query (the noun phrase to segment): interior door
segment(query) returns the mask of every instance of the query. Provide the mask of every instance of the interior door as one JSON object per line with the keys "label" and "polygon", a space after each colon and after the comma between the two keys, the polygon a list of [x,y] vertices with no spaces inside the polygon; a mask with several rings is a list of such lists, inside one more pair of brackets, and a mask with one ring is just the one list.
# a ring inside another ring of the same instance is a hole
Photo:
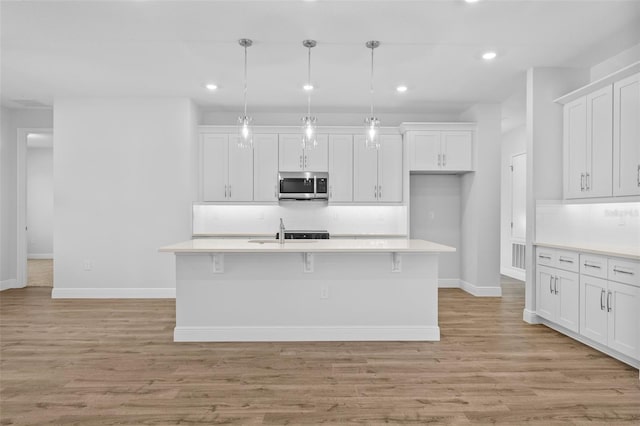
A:
{"label": "interior door", "polygon": [[524,242],[526,238],[526,153],[512,156],[511,191],[511,237],[513,242]]}

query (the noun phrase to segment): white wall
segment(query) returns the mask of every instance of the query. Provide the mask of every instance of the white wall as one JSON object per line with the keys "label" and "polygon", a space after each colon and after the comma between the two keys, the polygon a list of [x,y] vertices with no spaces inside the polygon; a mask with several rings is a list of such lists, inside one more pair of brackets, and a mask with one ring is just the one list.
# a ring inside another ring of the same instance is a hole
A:
{"label": "white wall", "polygon": [[501,273],[515,278],[522,279],[518,272],[513,270],[511,266],[512,262],[511,237],[511,209],[512,205],[511,192],[512,188],[511,183],[512,174],[511,167],[512,156],[526,152],[526,127],[522,125],[502,134],[501,143],[501,211],[500,215],[501,219],[500,232],[501,236],[500,241],[500,269]]}
{"label": "white wall", "polygon": [[53,124],[53,115],[51,110],[45,109],[11,109],[2,107],[0,111],[0,290],[16,285],[17,275],[17,241],[17,134],[19,128],[51,128]]}
{"label": "white wall", "polygon": [[532,243],[535,238],[535,207],[538,200],[558,200],[562,198],[563,168],[563,111],[562,106],[552,101],[557,98],[588,83],[589,75],[588,70],[559,68],[532,68],[527,71],[527,108],[526,141],[527,163],[527,190],[526,281],[524,320],[528,322],[537,323],[535,315],[535,269]]}
{"label": "white wall", "polygon": [[599,79],[618,70],[634,63],[640,61],[640,42],[638,44],[615,55],[600,63],[593,66],[590,71],[590,81],[594,81]]}
{"label": "white wall", "polygon": [[29,258],[52,258],[53,252],[53,147],[27,147],[27,180],[26,184],[27,198],[27,249]]}
{"label": "white wall", "polygon": [[474,295],[501,296],[500,277],[500,177],[501,145],[501,110],[499,104],[478,104],[462,114],[461,120],[477,122],[476,140],[474,146],[475,172],[463,175],[461,189],[461,274],[462,286]]}
{"label": "white wall", "polygon": [[[441,122],[458,121],[458,114],[455,112],[449,112],[421,114],[414,113],[410,114],[386,113],[380,112],[376,114],[380,120],[383,127],[394,126],[398,126],[403,122]],[[255,125],[294,126],[299,126],[301,122],[300,119],[305,114],[304,110],[299,112],[257,112],[251,113]],[[329,113],[315,112],[312,114],[318,118],[318,127],[327,126],[364,126],[366,110],[361,113]],[[202,110],[199,124],[206,125],[235,125],[238,117],[238,112],[224,112],[220,111]]]}
{"label": "white wall", "polygon": [[159,247],[190,238],[191,203],[195,198],[194,163],[196,110],[191,101],[185,98],[130,99],[102,98],[98,99],[63,99],[55,101],[54,140],[54,249],[56,260],[53,297],[172,297],[175,293],[174,257],[158,252]]}
{"label": "white wall", "polygon": [[444,253],[439,256],[439,277],[441,286],[458,286],[460,277],[460,249],[461,237],[460,233],[461,179],[460,175],[427,175],[415,174],[410,176],[410,222],[411,226],[410,235],[411,239],[423,239],[454,247],[458,250],[454,253]]}

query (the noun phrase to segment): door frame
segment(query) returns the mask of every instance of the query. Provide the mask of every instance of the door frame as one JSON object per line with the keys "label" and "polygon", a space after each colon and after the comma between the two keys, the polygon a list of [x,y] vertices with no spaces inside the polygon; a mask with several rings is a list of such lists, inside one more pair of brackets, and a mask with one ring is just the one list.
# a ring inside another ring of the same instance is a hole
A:
{"label": "door frame", "polygon": [[16,247],[17,275],[17,287],[26,287],[28,278],[27,267],[28,248],[27,239],[27,193],[27,139],[29,134],[34,133],[44,133],[53,135],[53,128],[17,128],[17,232]]}

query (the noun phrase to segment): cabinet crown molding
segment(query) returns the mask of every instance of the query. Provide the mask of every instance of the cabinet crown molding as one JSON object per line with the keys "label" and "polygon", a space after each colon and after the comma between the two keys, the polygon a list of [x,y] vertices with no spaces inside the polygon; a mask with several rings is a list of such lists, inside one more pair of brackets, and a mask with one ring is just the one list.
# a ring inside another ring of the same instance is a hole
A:
{"label": "cabinet crown molding", "polygon": [[445,131],[468,130],[475,131],[477,126],[475,122],[405,122],[400,124],[399,129],[402,134],[411,131]]}

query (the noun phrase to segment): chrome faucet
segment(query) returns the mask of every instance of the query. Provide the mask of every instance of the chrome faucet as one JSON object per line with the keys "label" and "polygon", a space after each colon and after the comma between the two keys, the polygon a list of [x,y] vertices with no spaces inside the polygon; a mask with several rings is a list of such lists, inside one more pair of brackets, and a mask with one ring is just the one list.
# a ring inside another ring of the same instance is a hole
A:
{"label": "chrome faucet", "polygon": [[282,218],[280,218],[280,227],[279,238],[279,242],[282,246],[285,242],[285,226]]}

